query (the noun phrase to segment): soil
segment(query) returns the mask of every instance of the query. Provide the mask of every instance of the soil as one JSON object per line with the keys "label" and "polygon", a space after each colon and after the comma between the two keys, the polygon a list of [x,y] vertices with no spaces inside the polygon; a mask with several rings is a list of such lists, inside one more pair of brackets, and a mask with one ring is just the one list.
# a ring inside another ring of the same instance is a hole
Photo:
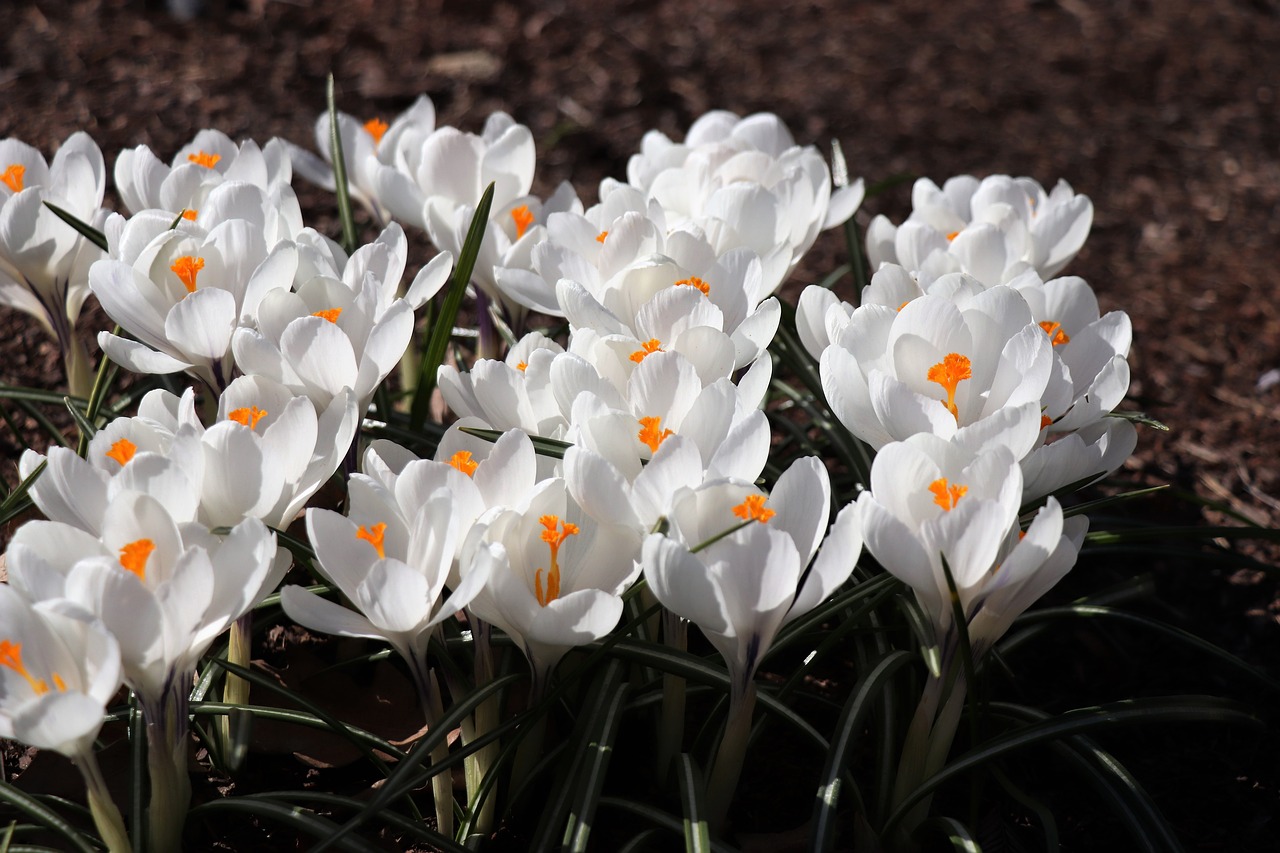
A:
{"label": "soil", "polygon": [[[1094,232],[1068,271],[1091,282],[1104,309],[1126,309],[1134,324],[1130,406],[1170,426],[1169,432],[1142,429],[1138,450],[1119,478],[1128,484],[1171,484],[1178,492],[1126,506],[1127,517],[1177,523],[1277,525],[1280,515],[1280,301],[1274,295],[1280,220],[1280,6],[1273,0],[1194,0],[874,2],[741,0],[507,3],[488,0],[257,0],[208,3],[203,17],[179,21],[153,0],[43,0],[6,5],[0,40],[0,137],[15,136],[50,153],[74,130],[88,130],[112,162],[120,148],[145,143],[165,159],[204,126],[260,141],[279,135],[309,146],[330,70],[337,78],[339,107],[361,117],[394,116],[425,91],[436,103],[439,123],[478,131],[488,113],[501,108],[531,127],[539,146],[538,192],[570,178],[589,203],[599,178],[620,175],[646,128],[678,136],[709,108],[777,112],[802,142],[843,145],[852,173],[876,182],[899,176],[1009,173],[1033,176],[1048,186],[1062,178],[1095,203]],[[1190,771],[1170,771],[1164,740],[1149,746],[1142,779],[1177,822],[1191,850],[1271,849],[1280,807],[1274,761],[1264,770],[1254,747],[1235,732],[1198,734]],[[1229,560],[1148,557],[1164,615],[1274,673],[1280,672],[1280,603],[1275,575]],[[0,382],[52,387],[60,374],[54,349],[22,314],[1,311]],[[1095,683],[1100,702],[1124,696],[1126,683],[1161,650],[1140,645]],[[844,260],[840,236],[824,234],[787,291],[792,293]],[[1074,575],[1061,595],[1086,594],[1136,570],[1118,562]],[[859,218],[885,212],[897,222],[910,210],[908,183],[868,199]],[[337,234],[331,197],[299,184],[308,223]],[[1213,692],[1191,661],[1170,691]],[[80,323],[87,341],[108,322],[95,308]],[[1274,565],[1276,551],[1254,544],[1243,552]],[[14,460],[21,447],[4,432],[0,454]],[[1077,849],[1125,849],[1097,838]]]}

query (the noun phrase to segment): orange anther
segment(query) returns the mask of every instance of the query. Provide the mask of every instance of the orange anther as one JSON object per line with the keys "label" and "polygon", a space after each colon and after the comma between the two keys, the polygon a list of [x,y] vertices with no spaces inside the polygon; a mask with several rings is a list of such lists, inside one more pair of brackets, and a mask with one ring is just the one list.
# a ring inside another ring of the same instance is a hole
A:
{"label": "orange anther", "polygon": [[[0,666],[11,669],[26,680],[36,694],[42,695],[50,691],[46,682],[41,679],[37,679],[26,670],[21,658],[21,644],[12,642],[6,639],[0,641]],[[65,683],[54,673],[55,684],[60,691],[65,689]]]}
{"label": "orange anther", "polygon": [[533,214],[529,209],[527,205],[520,205],[511,210],[510,214],[516,226],[516,233],[517,239],[521,238],[536,219]]}
{"label": "orange anther", "polygon": [[1061,323],[1050,321],[1042,321],[1039,324],[1049,337],[1053,346],[1057,346],[1066,344],[1070,342],[1070,338],[1061,327]]}
{"label": "orange anther", "polygon": [[187,159],[191,162],[206,168],[211,169],[220,161],[221,156],[216,154],[207,153],[203,151],[199,151],[188,155]]}
{"label": "orange anther", "polygon": [[675,282],[675,286],[692,286],[704,294],[709,296],[710,286],[707,282],[696,276],[691,276],[690,278],[679,280]]}
{"label": "orange anther", "polygon": [[550,566],[545,572],[546,583],[544,588],[544,570],[540,568],[535,571],[535,596],[540,606],[545,607],[548,603],[557,599],[560,591],[560,567],[558,561],[558,553],[561,546],[566,539],[581,532],[576,524],[561,521],[557,515],[548,514],[540,517],[538,522],[545,528],[540,535],[541,540],[548,544],[550,552]]}
{"label": "orange anther", "polygon": [[765,507],[767,496],[756,494],[746,495],[743,503],[733,507],[732,511],[735,516],[744,520],[751,520],[766,523],[776,515],[775,511]]}
{"label": "orange anther", "polygon": [[331,323],[336,323],[343,309],[336,307],[313,312],[311,316],[319,317]]}
{"label": "orange anther", "polygon": [[363,128],[373,137],[375,144],[378,144],[389,127],[389,124],[383,121],[379,117],[374,117],[364,123]]}
{"label": "orange anther", "polygon": [[205,262],[202,257],[188,256],[182,256],[175,259],[174,263],[170,267],[171,271],[176,275],[190,293],[196,290],[198,273],[204,268]]}
{"label": "orange anther", "polygon": [[516,369],[522,373],[526,371],[528,366],[527,362],[521,362],[517,363]]}
{"label": "orange anther", "polygon": [[181,214],[182,218],[189,221],[195,221],[197,218],[197,211],[193,209],[184,209]]}
{"label": "orange anther", "polygon": [[960,231],[953,231],[946,235],[946,239],[950,242],[954,241],[954,240],[960,233]]}
{"label": "orange anther", "polygon": [[370,527],[360,526],[357,531],[356,538],[369,543],[373,546],[379,559],[385,559],[384,542],[384,536],[387,524],[380,522]]}
{"label": "orange anther", "polygon": [[252,429],[255,429],[258,422],[269,413],[265,410],[262,410],[255,406],[251,406],[233,410],[228,413],[228,419],[239,423]]}
{"label": "orange anther", "polygon": [[637,421],[642,427],[637,436],[640,442],[649,447],[650,451],[655,453],[664,440],[674,433],[671,429],[660,430],[661,417],[644,417]]}
{"label": "orange anther", "polygon": [[21,192],[24,188],[24,184],[23,180],[25,172],[25,166],[16,163],[8,166],[3,173],[0,173],[0,182],[3,182],[12,192],[17,193]]}
{"label": "orange anther", "polygon": [[603,230],[596,236],[595,240],[599,243],[604,243],[609,233],[609,230]]}
{"label": "orange anther", "polygon": [[652,339],[641,344],[642,349],[633,352],[629,357],[632,362],[639,363],[643,361],[649,354],[662,351],[660,341],[656,339]]}
{"label": "orange anther", "polygon": [[143,538],[127,544],[120,549],[120,562],[122,567],[136,576],[140,580],[145,580],[145,569],[148,558],[154,552],[156,545],[151,539]]}
{"label": "orange anther", "polygon": [[958,418],[958,413],[955,401],[956,390],[960,381],[968,380],[972,377],[971,362],[967,357],[957,353],[951,353],[946,355],[943,361],[931,367],[927,374],[928,381],[940,384],[947,393],[947,399],[944,404],[954,417]]}
{"label": "orange anther", "polygon": [[471,451],[461,450],[454,453],[450,459],[449,464],[469,477],[473,476],[480,463],[473,461]]}
{"label": "orange anther", "polygon": [[126,438],[122,438],[112,444],[110,450],[103,455],[114,460],[122,466],[126,465],[134,456],[137,449],[136,445]]}
{"label": "orange anther", "polygon": [[934,496],[934,502],[945,511],[949,511],[953,509],[961,498],[967,493],[967,486],[955,484],[949,485],[945,477],[934,481],[927,487]]}

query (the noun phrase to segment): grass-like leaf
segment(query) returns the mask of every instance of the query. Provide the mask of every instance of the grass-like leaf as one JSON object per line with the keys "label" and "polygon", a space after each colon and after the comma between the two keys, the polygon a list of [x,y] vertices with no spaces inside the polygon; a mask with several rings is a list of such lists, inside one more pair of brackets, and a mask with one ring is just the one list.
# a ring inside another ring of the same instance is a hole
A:
{"label": "grass-like leaf", "polygon": [[[529,437],[537,454],[552,458],[562,459],[566,450],[574,444],[560,440],[531,435]],[[485,429],[473,427],[459,427],[460,431],[490,442],[497,442],[505,432],[499,430]]]}
{"label": "grass-like leaf", "polygon": [[935,817],[924,822],[917,833],[919,835],[929,832],[938,833],[944,836],[951,844],[953,849],[965,853],[982,853],[982,848],[966,826],[953,818],[945,817]]}
{"label": "grass-like leaf", "polygon": [[328,112],[330,123],[330,151],[335,183],[336,200],[342,228],[342,247],[348,256],[355,251],[357,239],[351,202],[347,171],[336,105],[334,76],[331,72],[327,78],[326,95]]}
{"label": "grass-like leaf", "polygon": [[[414,820],[390,811],[383,811],[379,817],[389,827],[399,831],[446,853],[470,853],[467,848],[427,826],[420,820]],[[329,793],[314,791],[274,791],[253,796],[284,802],[314,803],[330,809],[342,808],[360,811],[364,806],[364,801]]]}
{"label": "grass-like leaf", "polygon": [[564,835],[565,847],[572,853],[586,853],[598,803],[621,720],[623,704],[630,688],[624,677],[624,670],[619,662],[613,661],[607,669],[603,681],[605,685],[593,710],[591,719],[586,731],[589,735],[580,752],[579,767],[572,777],[577,779],[576,792]]}
{"label": "grass-like leaf", "polygon": [[[602,797],[599,804],[630,813],[670,832],[678,837],[684,838],[684,826],[683,821],[662,810],[632,800],[616,797]],[[736,853],[735,849],[717,841],[711,840],[710,845],[711,853]]]}
{"label": "grass-like leaf", "polygon": [[53,213],[96,246],[106,253],[110,250],[105,234],[62,208],[45,200],[44,205]]}
{"label": "grass-like leaf", "polygon": [[[104,402],[118,372],[117,366],[103,353],[99,361],[89,398],[85,405],[84,416],[91,423],[95,422],[98,417]],[[83,456],[87,453],[89,440],[82,431],[77,450],[78,455]],[[122,331],[121,326],[115,325],[112,334],[119,336]]]}
{"label": "grass-like leaf", "polygon": [[452,280],[448,287],[441,310],[436,316],[434,324],[428,331],[410,410],[410,424],[415,430],[425,423],[431,395],[435,388],[437,371],[444,359],[458,311],[472,275],[488,222],[496,185],[490,182],[479,202],[454,267]]}
{"label": "grass-like leaf", "polygon": [[[188,814],[188,826],[193,821],[205,818],[219,819],[226,812],[238,812],[250,815],[257,819],[279,824],[301,834],[320,839],[334,839],[339,826],[300,807],[286,804],[261,796],[245,796],[213,800],[193,808]],[[379,853],[379,848],[359,838],[343,837],[333,841],[340,849],[354,853]]]}
{"label": "grass-like leaf", "polygon": [[34,797],[6,782],[0,782],[0,801],[8,804],[60,837],[69,845],[68,852],[83,853],[97,853],[96,847],[83,835],[57,814]]}
{"label": "grass-like leaf", "polygon": [[76,425],[80,436],[79,443],[86,446],[96,433],[97,429],[79,409],[69,396],[63,396],[63,402]]}
{"label": "grass-like leaf", "polygon": [[703,801],[704,780],[692,758],[688,753],[680,753],[675,768],[679,783],[680,797],[683,814],[683,827],[686,853],[709,853],[712,849],[709,826]]}
{"label": "grass-like leaf", "polygon": [[[819,781],[813,814],[808,849],[813,853],[823,853],[832,849],[835,842],[839,800],[843,781],[847,774],[846,766],[852,750],[877,697],[897,671],[913,659],[911,653],[897,649],[884,657],[857,683],[837,722]],[[850,778],[850,790],[856,811],[866,814],[865,802],[856,783]]]}

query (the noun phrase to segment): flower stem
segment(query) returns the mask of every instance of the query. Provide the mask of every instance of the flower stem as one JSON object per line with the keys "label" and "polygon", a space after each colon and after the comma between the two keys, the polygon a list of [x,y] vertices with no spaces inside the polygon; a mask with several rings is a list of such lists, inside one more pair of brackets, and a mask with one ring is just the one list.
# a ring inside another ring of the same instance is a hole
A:
{"label": "flower stem", "polygon": [[107,848],[108,853],[130,853],[132,849],[121,813],[111,797],[96,757],[90,749],[72,759],[82,774],[86,785],[88,802],[92,815],[100,835]]}
{"label": "flower stem", "polygon": [[707,795],[707,812],[709,825],[713,833],[719,833],[723,828],[732,799],[737,787],[746,755],[757,692],[754,680],[747,682],[740,695],[731,696],[729,714],[708,782]]}
{"label": "flower stem", "polygon": [[[468,808],[473,811],[472,837],[486,838],[492,830],[497,799],[490,795],[481,803],[477,803],[478,791],[497,758],[499,745],[495,742],[468,757],[464,764],[467,790]],[[481,620],[471,617],[471,629],[475,644],[474,680],[477,687],[489,683],[494,677],[492,647],[490,643],[491,627]],[[464,726],[463,737],[465,744],[484,736],[495,728],[499,717],[501,697],[494,694],[476,708],[469,726]]]}
{"label": "flower stem", "polygon": [[148,760],[151,794],[148,815],[150,845],[148,849],[157,853],[182,850],[182,833],[191,794],[190,780],[187,771],[187,740],[189,729],[187,706],[188,697],[183,688],[191,679],[191,673],[177,673],[158,703],[144,702],[144,715],[147,724]]}
{"label": "flower stem", "polygon": [[[685,719],[686,682],[684,678],[668,673],[663,674],[663,695],[657,755],[657,778],[660,784],[665,779],[674,756],[681,750]],[[665,609],[662,614],[664,643],[670,648],[683,653],[687,648],[688,622]]]}
{"label": "flower stem", "polygon": [[[437,680],[434,673],[426,665],[425,658],[411,653],[409,663],[428,730],[433,730],[444,713]],[[438,832],[451,838],[454,831],[454,801],[451,772],[446,770],[432,775],[432,787]],[[444,738],[431,752],[432,765],[437,765],[448,759],[449,742]]]}

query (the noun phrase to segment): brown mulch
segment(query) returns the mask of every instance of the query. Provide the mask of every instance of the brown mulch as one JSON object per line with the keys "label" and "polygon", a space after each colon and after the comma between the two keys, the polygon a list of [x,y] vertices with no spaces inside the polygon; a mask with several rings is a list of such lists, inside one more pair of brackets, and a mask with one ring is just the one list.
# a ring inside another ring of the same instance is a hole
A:
{"label": "brown mulch", "polygon": [[[624,175],[626,159],[651,126],[677,137],[706,109],[778,112],[803,142],[841,141],[852,171],[874,182],[897,175],[1009,174],[1033,176],[1048,186],[1062,177],[1095,202],[1094,233],[1068,272],[1088,278],[1105,309],[1125,308],[1134,319],[1132,406],[1171,426],[1167,433],[1145,429],[1124,477],[1137,484],[1167,483],[1221,508],[1202,510],[1168,496],[1125,510],[1138,516],[1182,523],[1280,523],[1280,385],[1266,376],[1280,365],[1280,301],[1275,295],[1280,208],[1280,13],[1275,0],[1195,0],[878,2],[730,0],[688,2],[268,0],[212,2],[205,18],[174,21],[155,0],[40,0],[6,5],[0,30],[0,137],[15,136],[50,152],[75,129],[88,130],[112,162],[121,147],[145,143],[165,159],[203,126],[263,141],[277,134],[309,146],[330,70],[338,80],[340,108],[360,116],[393,116],[425,90],[436,101],[439,122],[478,131],[487,113],[501,108],[531,127],[539,145],[538,190],[571,178],[589,202],[600,177]],[[1257,664],[1280,671],[1280,608],[1274,576],[1175,561],[1153,565],[1170,612]],[[59,371],[53,348],[22,316],[0,311],[0,382],[52,386]],[[797,280],[806,284],[843,259],[840,237],[824,235]],[[1207,826],[1187,829],[1204,849],[1244,850],[1241,840],[1200,811]],[[910,194],[904,184],[866,202],[863,214],[906,215]],[[299,185],[309,221],[334,233],[331,199]],[[1251,801],[1256,815],[1280,806],[1273,788]],[[86,338],[107,322],[95,311],[81,326]],[[0,454],[15,459],[19,446],[4,432]],[[1183,808],[1171,782],[1158,791]],[[1276,552],[1257,547],[1248,553],[1273,561]]]}

